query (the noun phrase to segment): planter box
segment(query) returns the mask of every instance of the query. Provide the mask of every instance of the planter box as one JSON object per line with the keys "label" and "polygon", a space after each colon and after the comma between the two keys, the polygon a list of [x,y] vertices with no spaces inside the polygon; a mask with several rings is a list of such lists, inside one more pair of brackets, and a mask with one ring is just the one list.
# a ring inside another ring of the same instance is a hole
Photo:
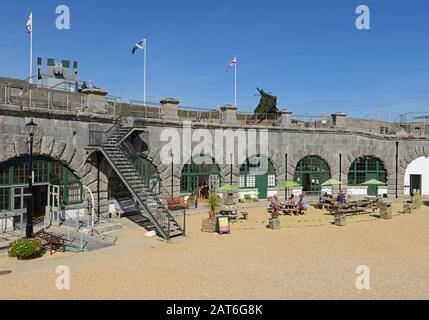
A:
{"label": "planter box", "polygon": [[279,230],[280,228],[280,220],[278,219],[270,219],[269,222],[269,229],[275,230]]}
{"label": "planter box", "polygon": [[202,222],[202,232],[205,232],[212,233],[216,232],[217,223],[216,220],[214,220],[204,219]]}
{"label": "planter box", "polygon": [[342,214],[339,214],[335,215],[335,225],[340,226],[345,226],[346,224],[346,215]]}
{"label": "planter box", "polygon": [[391,211],[390,210],[386,212],[385,212],[381,214],[380,213],[380,218],[385,220],[389,220],[392,219],[393,216]]}

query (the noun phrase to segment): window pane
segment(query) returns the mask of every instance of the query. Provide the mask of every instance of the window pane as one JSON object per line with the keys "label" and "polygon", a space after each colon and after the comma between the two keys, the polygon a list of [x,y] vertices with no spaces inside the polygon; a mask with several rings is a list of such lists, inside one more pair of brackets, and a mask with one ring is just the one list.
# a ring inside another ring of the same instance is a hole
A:
{"label": "window pane", "polygon": [[256,185],[256,177],[253,175],[248,175],[247,178],[247,183],[246,183],[248,188],[254,188]]}
{"label": "window pane", "polygon": [[0,166],[0,185],[9,185],[9,168],[1,168]]}
{"label": "window pane", "polygon": [[276,185],[276,176],[274,174],[270,174],[269,176],[268,174],[268,187],[275,187]]}
{"label": "window pane", "polygon": [[239,187],[241,188],[245,188],[246,186],[246,177],[245,175],[241,175],[239,178]]}
{"label": "window pane", "polygon": [[27,163],[20,163],[15,166],[14,165],[14,170],[13,183],[16,184],[24,184],[28,182],[28,179],[30,175],[29,172],[29,164]]}
{"label": "window pane", "polygon": [[4,189],[0,189],[0,211],[3,210],[7,210],[11,209],[9,207],[10,193],[10,189],[6,188],[2,188]]}
{"label": "window pane", "polygon": [[81,200],[81,188],[80,184],[73,184],[68,186],[68,198],[69,202],[80,202]]}

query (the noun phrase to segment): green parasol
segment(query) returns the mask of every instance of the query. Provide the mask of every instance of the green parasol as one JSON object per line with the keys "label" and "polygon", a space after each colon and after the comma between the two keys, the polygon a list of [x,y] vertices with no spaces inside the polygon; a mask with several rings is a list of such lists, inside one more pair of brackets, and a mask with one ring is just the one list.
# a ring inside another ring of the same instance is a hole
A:
{"label": "green parasol", "polygon": [[278,188],[288,188],[298,187],[302,186],[298,183],[293,181],[281,181],[280,183],[279,181]]}
{"label": "green parasol", "polygon": [[226,184],[224,185],[217,190],[220,192],[227,191],[236,192],[240,190],[240,188],[236,186],[228,184]]}
{"label": "green parasol", "polygon": [[380,181],[375,179],[370,179],[372,180],[369,180],[361,184],[362,185],[367,186],[371,186],[375,185],[377,186],[386,185],[386,184]]}
{"label": "green parasol", "polygon": [[324,186],[333,186],[339,185],[343,184],[339,181],[335,179],[330,179],[328,180],[321,185]]}

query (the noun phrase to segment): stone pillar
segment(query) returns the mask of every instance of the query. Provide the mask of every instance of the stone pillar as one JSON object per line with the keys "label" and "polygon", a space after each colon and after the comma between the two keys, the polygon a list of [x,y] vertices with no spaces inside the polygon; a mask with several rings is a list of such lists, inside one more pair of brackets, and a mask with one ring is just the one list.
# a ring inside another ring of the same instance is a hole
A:
{"label": "stone pillar", "polygon": [[82,90],[82,93],[86,95],[86,111],[89,112],[93,113],[104,114],[108,113],[108,105],[106,99],[108,92],[102,89],[96,88],[88,88]]}
{"label": "stone pillar", "polygon": [[292,116],[293,112],[289,110],[285,109],[281,110],[278,111],[278,112],[280,116],[278,120],[278,125],[282,126],[283,127],[291,127],[292,125]]}
{"label": "stone pillar", "polygon": [[342,112],[337,112],[331,115],[332,119],[332,123],[333,127],[338,128],[345,128],[346,126],[346,120],[347,114]]}
{"label": "stone pillar", "polygon": [[161,115],[162,119],[171,120],[179,120],[178,110],[178,106],[181,102],[173,98],[167,98],[160,101],[161,107]]}
{"label": "stone pillar", "polygon": [[222,119],[221,123],[226,124],[233,124],[237,123],[237,107],[233,105],[225,105],[221,107],[222,115]]}

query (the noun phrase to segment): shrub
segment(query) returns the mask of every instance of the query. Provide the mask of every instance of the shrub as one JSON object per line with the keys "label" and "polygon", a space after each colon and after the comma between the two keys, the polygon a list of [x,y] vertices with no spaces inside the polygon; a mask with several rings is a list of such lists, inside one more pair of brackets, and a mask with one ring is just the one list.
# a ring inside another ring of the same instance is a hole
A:
{"label": "shrub", "polygon": [[19,259],[25,260],[35,258],[41,256],[44,250],[42,246],[38,240],[26,238],[22,238],[13,242],[10,247],[9,251],[10,255]]}

